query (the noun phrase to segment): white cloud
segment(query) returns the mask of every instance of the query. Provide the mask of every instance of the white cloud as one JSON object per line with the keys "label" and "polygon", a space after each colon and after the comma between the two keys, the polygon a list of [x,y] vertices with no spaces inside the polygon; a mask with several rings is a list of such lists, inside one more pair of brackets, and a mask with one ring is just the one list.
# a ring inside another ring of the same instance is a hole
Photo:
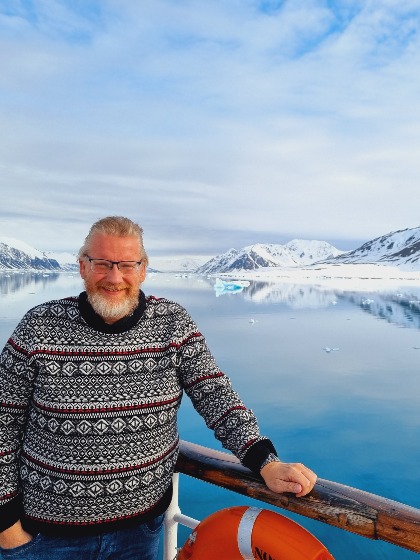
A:
{"label": "white cloud", "polygon": [[[0,46],[4,59],[0,89],[0,157],[3,203],[0,213],[0,233],[17,236],[9,229],[17,224],[24,240],[44,249],[72,249],[72,238],[78,238],[77,249],[92,219],[108,213],[125,213],[142,221],[155,248],[221,251],[235,244],[247,232],[279,236],[283,240],[294,237],[365,239],[396,229],[418,225],[418,213],[413,202],[417,194],[420,166],[416,151],[420,139],[419,110],[420,9],[415,1],[378,0],[374,2],[351,1],[328,4],[320,0],[271,3],[231,0],[200,4],[191,1],[147,0],[141,2],[111,1],[85,4],[48,0],[34,2],[31,14],[17,2],[15,12],[0,15]],[[61,235],[50,232],[50,223]]]}

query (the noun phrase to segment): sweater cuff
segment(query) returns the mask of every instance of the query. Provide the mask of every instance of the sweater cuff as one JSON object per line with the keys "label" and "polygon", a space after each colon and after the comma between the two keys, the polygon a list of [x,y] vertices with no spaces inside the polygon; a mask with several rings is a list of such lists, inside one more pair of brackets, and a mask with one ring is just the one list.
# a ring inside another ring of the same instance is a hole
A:
{"label": "sweater cuff", "polygon": [[246,452],[244,458],[243,456],[242,464],[251,470],[256,474],[260,475],[260,470],[262,466],[268,458],[271,453],[277,455],[276,450],[272,442],[268,439],[258,441],[249,448]]}
{"label": "sweater cuff", "polygon": [[19,495],[0,507],[0,532],[4,531],[16,523],[22,517],[23,511],[21,496]]}

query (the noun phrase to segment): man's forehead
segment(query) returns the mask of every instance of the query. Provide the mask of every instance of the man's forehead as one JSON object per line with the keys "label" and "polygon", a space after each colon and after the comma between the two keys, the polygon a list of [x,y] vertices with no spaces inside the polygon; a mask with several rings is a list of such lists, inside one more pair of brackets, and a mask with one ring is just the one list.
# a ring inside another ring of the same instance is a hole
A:
{"label": "man's forehead", "polygon": [[138,255],[140,252],[140,247],[139,240],[133,236],[118,236],[99,233],[95,233],[92,237],[89,246],[89,250],[96,249],[114,251],[120,251],[132,253]]}

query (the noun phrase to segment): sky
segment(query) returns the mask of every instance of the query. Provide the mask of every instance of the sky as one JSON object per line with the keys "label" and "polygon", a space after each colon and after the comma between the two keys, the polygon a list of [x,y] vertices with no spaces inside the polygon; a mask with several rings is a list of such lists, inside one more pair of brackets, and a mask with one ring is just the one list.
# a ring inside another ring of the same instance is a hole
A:
{"label": "sky", "polygon": [[295,238],[325,240],[346,251],[392,231],[419,226],[420,130],[420,2],[409,0],[0,0],[0,235],[14,237],[45,251],[77,251],[93,222],[106,215],[126,215],[143,226],[146,248],[150,255],[194,254],[211,256],[255,243],[285,243]]}

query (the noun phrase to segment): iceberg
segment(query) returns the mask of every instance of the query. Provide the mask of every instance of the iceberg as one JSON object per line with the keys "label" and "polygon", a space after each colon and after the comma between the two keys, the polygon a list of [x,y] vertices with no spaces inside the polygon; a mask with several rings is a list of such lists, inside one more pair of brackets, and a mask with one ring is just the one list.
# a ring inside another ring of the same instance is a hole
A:
{"label": "iceberg", "polygon": [[216,293],[216,297],[220,296],[227,293],[238,293],[242,291],[246,287],[250,286],[250,281],[240,280],[234,280],[224,281],[217,277],[214,285],[214,289]]}

